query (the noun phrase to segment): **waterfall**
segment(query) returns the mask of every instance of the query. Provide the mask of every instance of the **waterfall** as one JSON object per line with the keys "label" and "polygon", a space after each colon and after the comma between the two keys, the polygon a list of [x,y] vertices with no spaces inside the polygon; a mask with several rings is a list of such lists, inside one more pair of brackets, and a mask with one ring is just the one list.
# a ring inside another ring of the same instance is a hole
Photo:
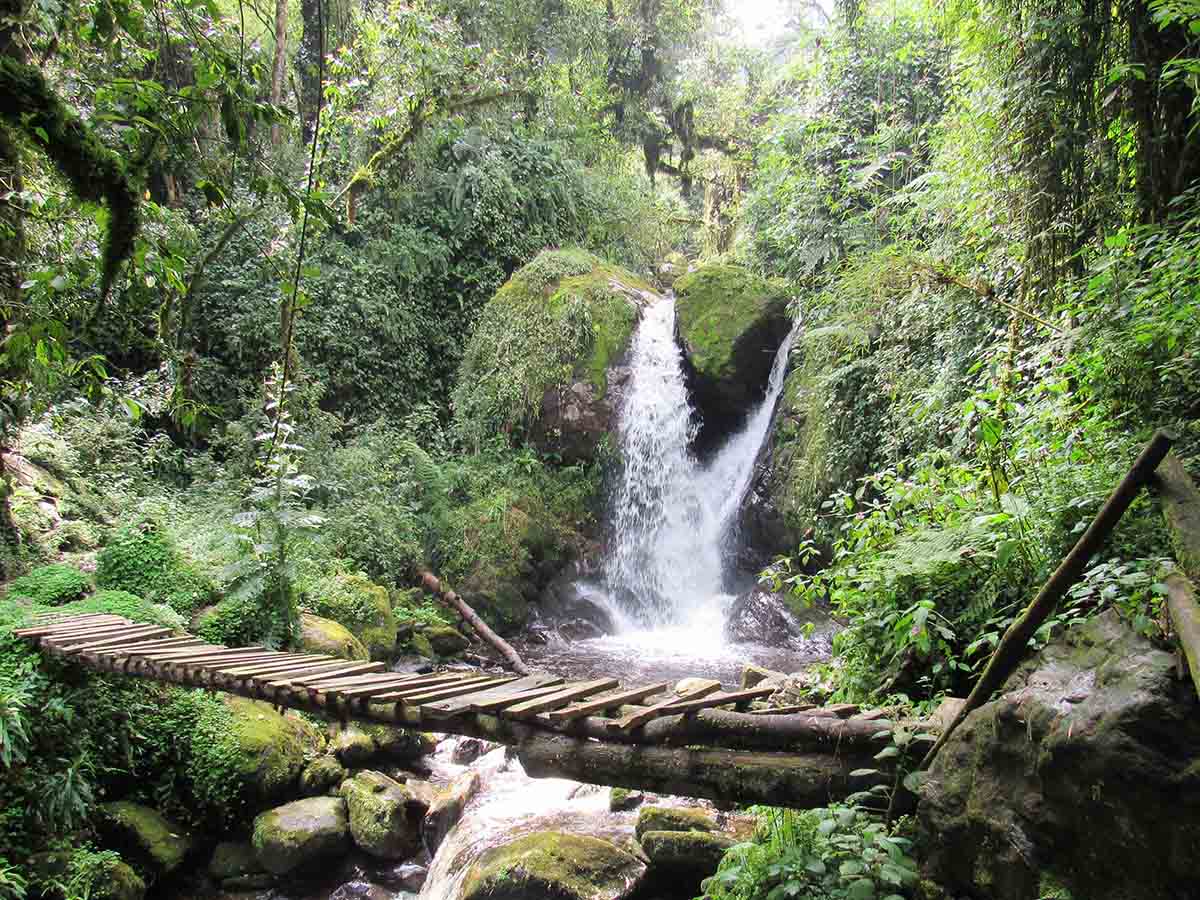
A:
{"label": "waterfall", "polygon": [[737,513],[753,476],[755,461],[768,432],[775,406],[784,384],[788,354],[795,330],[787,336],[777,353],[764,399],[709,463],[703,466],[688,449],[695,432],[693,412],[688,401],[681,351],[674,338],[675,302],[670,297],[651,304],[641,320],[631,346],[631,376],[620,411],[618,437],[622,466],[611,496],[610,545],[603,571],[606,592],[637,621],[654,628],[709,620],[725,600],[734,574],[729,563]]}

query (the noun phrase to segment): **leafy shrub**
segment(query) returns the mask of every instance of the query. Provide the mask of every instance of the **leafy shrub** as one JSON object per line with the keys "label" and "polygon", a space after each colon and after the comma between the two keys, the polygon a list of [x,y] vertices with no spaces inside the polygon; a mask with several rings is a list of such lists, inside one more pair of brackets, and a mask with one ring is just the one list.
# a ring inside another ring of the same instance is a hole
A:
{"label": "leafy shrub", "polygon": [[90,596],[62,607],[62,611],[76,614],[107,613],[124,617],[134,622],[158,625],[178,629],[184,628],[187,622],[180,614],[165,604],[149,602],[128,592],[119,590],[101,590]]}
{"label": "leafy shrub", "polygon": [[50,564],[36,569],[29,573],[14,580],[9,586],[7,597],[11,599],[23,599],[39,605],[60,605],[79,598],[91,589],[88,578],[76,568],[63,564]]}
{"label": "leafy shrub", "polygon": [[260,595],[229,596],[201,615],[194,625],[195,634],[208,642],[233,647],[261,644],[268,646],[280,647],[288,645],[291,635],[290,624],[277,608],[262,603]]}
{"label": "leafy shrub", "polygon": [[163,603],[185,616],[210,603],[214,593],[213,585],[185,560],[166,532],[150,520],[137,524],[127,525],[116,532],[98,555],[96,579],[99,586],[128,592],[150,601]]}
{"label": "leafy shrub", "polygon": [[715,875],[704,882],[705,897],[714,900],[757,900],[787,898],[802,900],[903,900],[904,894],[917,880],[917,864],[909,854],[912,841],[903,836],[904,822],[890,827],[871,814],[854,806],[836,806],[804,812],[759,808],[760,828],[757,840],[737,845],[727,852]]}

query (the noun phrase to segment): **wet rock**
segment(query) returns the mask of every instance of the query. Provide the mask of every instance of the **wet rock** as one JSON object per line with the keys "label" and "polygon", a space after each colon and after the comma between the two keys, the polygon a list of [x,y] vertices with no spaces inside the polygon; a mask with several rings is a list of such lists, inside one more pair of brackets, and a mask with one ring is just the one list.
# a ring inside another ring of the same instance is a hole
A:
{"label": "wet rock", "polygon": [[617,629],[613,615],[607,607],[605,599],[596,587],[587,581],[582,581],[574,571],[569,571],[550,582],[540,597],[539,604],[543,620],[550,625],[567,622],[586,622],[604,634],[613,634]]}
{"label": "wet rock", "polygon": [[356,845],[372,856],[387,859],[401,859],[416,853],[420,848],[420,822],[424,808],[406,787],[379,772],[363,771],[343,782],[340,792],[346,803],[350,833]]}
{"label": "wet rock", "polygon": [[477,738],[465,737],[457,740],[451,755],[451,760],[454,764],[463,765],[468,765],[474,762],[482,756],[495,749],[497,745]]}
{"label": "wet rock", "polygon": [[392,893],[384,887],[366,881],[356,880],[340,885],[329,894],[329,900],[392,900]]}
{"label": "wet rock", "polygon": [[[272,882],[274,877],[265,872],[256,855],[253,846],[247,842],[222,842],[217,844],[207,868],[209,876],[226,889],[267,886]],[[249,885],[248,881],[256,882]]]}
{"label": "wet rock", "polygon": [[604,636],[605,632],[594,624],[583,619],[573,619],[559,624],[556,630],[563,639],[569,642],[573,642],[597,638]]}
{"label": "wet rock", "polygon": [[346,804],[341,798],[315,797],[292,802],[260,814],[254,821],[252,843],[260,865],[269,872],[281,876],[302,867],[344,854],[350,847],[350,833]]}
{"label": "wet rock", "polygon": [[481,781],[478,772],[468,771],[459,776],[445,789],[439,793],[425,815],[422,831],[425,844],[431,856],[435,854],[447,835],[461,817],[466,806],[472,797],[478,792]]}
{"label": "wet rock", "polygon": [[421,655],[429,658],[450,657],[462,652],[470,646],[470,641],[457,629],[448,625],[428,625],[418,628],[412,640],[412,646]]}
{"label": "wet rock", "polygon": [[687,884],[686,893],[693,893],[698,889],[701,881],[715,873],[725,853],[735,842],[733,838],[723,834],[700,831],[647,831],[640,836],[640,843],[643,851],[649,860],[652,872],[656,875],[669,875],[673,880],[684,879]]}
{"label": "wet rock", "polygon": [[319,757],[307,765],[301,773],[299,785],[301,794],[305,797],[309,797],[329,794],[335,792],[347,775],[347,769],[339,762],[335,756],[327,755]]}
{"label": "wet rock", "polygon": [[645,833],[655,831],[695,831],[712,832],[716,830],[716,816],[707,810],[691,807],[678,807],[646,806],[641,809],[635,829],[635,834],[639,842]]}
{"label": "wet rock", "polygon": [[785,673],[776,672],[753,664],[748,664],[743,668],[740,680],[740,688],[749,689],[770,681],[779,681],[787,677]]}
{"label": "wet rock", "polygon": [[373,740],[377,753],[384,754],[394,759],[416,760],[436,750],[437,739],[429,733],[378,723],[361,723],[361,727]]}
{"label": "wet rock", "polygon": [[335,724],[332,728],[330,748],[342,764],[351,768],[364,765],[376,754],[377,747],[371,734],[358,724],[351,722]]}
{"label": "wet rock", "polygon": [[609,800],[609,809],[614,812],[632,810],[641,804],[645,799],[645,793],[624,788],[615,787],[610,789]]}
{"label": "wet rock", "polygon": [[[297,715],[280,714],[270,704],[238,697],[227,697],[224,704],[232,716],[226,733],[235,749],[226,760],[233,770],[220,776],[230,778],[259,809],[292,796],[298,778],[305,765],[305,758],[319,752],[324,740],[315,726]],[[198,739],[202,732],[196,731],[193,739]]]}
{"label": "wet rock", "polygon": [[737,643],[748,643],[772,646],[793,646],[805,639],[805,628],[779,596],[760,587],[756,587],[739,596],[729,610],[725,624],[725,635],[728,640]]}
{"label": "wet rock", "polygon": [[472,867],[464,883],[462,900],[534,900],[539,897],[557,900],[625,900],[636,892],[644,880],[647,866],[635,856],[607,841],[596,838],[550,831],[529,834],[488,851]]}
{"label": "wet rock", "polygon": [[426,811],[432,806],[440,791],[437,786],[428,781],[414,778],[408,778],[404,779],[394,778],[394,780],[401,781],[412,796]]}
{"label": "wet rock", "polygon": [[1162,900],[1194,896],[1200,847],[1200,714],[1193,686],[1175,676],[1175,659],[1129,629],[1112,610],[1070,631],[1020,667],[1008,681],[999,697],[970,714],[940,752],[920,789],[919,826],[926,850],[928,873],[950,892],[1006,900],[1036,899],[1043,872],[1055,876],[1076,898]]}
{"label": "wet rock", "polygon": [[765,395],[775,353],[792,327],[787,312],[787,294],[783,285],[763,279],[748,270],[724,264],[706,264],[675,281],[677,338],[683,349],[693,404],[701,415],[702,425],[696,439],[700,451],[713,447],[739,426],[755,403]]}
{"label": "wet rock", "polygon": [[117,860],[104,863],[103,877],[97,881],[90,895],[93,900],[143,900],[147,887],[141,876],[129,865],[123,861]]}
{"label": "wet rock", "polygon": [[707,687],[720,687],[720,682],[713,679],[693,677],[683,679],[676,684],[674,689],[676,694],[680,695]]}
{"label": "wet rock", "polygon": [[365,661],[370,658],[368,649],[349,629],[335,621],[303,612],[301,616],[301,648],[306,652],[323,654],[358,661]]}
{"label": "wet rock", "polygon": [[105,845],[121,852],[123,856],[157,874],[168,874],[178,869],[191,849],[193,841],[182,827],[169,821],[154,809],[137,803],[119,801],[101,804],[98,809],[99,830]]}
{"label": "wet rock", "polygon": [[427,867],[414,863],[406,862],[388,869],[382,870],[375,873],[374,878],[381,884],[393,890],[406,892],[415,894],[420,892],[428,876],[428,871]]}

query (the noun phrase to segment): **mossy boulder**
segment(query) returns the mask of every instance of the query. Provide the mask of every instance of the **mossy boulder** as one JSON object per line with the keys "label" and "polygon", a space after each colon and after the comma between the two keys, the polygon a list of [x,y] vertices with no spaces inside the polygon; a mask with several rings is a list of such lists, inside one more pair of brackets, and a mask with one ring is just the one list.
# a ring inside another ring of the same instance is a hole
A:
{"label": "mossy boulder", "polygon": [[656,876],[663,875],[669,876],[676,885],[681,878],[686,881],[688,891],[693,892],[699,887],[701,881],[715,873],[725,853],[736,842],[733,838],[723,834],[700,831],[648,831],[642,834],[640,840],[641,849],[649,860],[651,869]]}
{"label": "mossy boulder", "polygon": [[658,298],[647,282],[580,249],[547,250],[513,275],[486,306],[466,350],[453,397],[456,418],[462,430],[479,442],[496,433],[529,438],[541,449],[568,462],[593,460],[612,426],[615,384],[622,377],[618,370],[643,306]]}
{"label": "mossy boulder", "polygon": [[338,623],[355,635],[366,648],[371,659],[387,661],[395,654],[397,635],[397,622],[387,589],[371,581],[364,573],[333,575],[315,582],[305,592],[300,605],[306,612]]}
{"label": "mossy boulder", "polygon": [[251,842],[260,865],[267,871],[277,875],[283,875],[343,854],[350,849],[350,830],[345,801],[339,797],[313,797],[292,802],[260,814],[255,820]]}
{"label": "mossy boulder", "polygon": [[765,396],[775,352],[792,327],[787,312],[788,294],[781,284],[766,280],[745,269],[733,265],[709,263],[675,280],[677,337],[684,350],[694,403],[704,420],[697,440],[702,444],[712,444],[735,429],[755,403]]}
{"label": "mossy boulder", "polygon": [[93,885],[89,896],[94,900],[143,900],[148,886],[135,869],[122,860],[112,860],[105,863],[104,873]]}
{"label": "mossy boulder", "polygon": [[366,763],[377,753],[377,746],[373,737],[362,725],[353,722],[335,724],[330,736],[329,747],[339,762],[348,767],[357,767]]}
{"label": "mossy boulder", "polygon": [[470,641],[457,629],[452,626],[435,624],[422,626],[414,635],[411,642],[414,650],[424,657],[431,658],[451,657],[457,655],[470,646]]}
{"label": "mossy boulder", "polygon": [[305,612],[301,617],[301,648],[306,652],[319,653],[351,660],[367,661],[371,656],[366,646],[349,629],[337,622]]}
{"label": "mossy boulder", "polygon": [[633,810],[644,802],[646,796],[642,792],[620,787],[612,787],[609,793],[609,810],[613,812]]}
{"label": "mossy boulder", "polygon": [[420,849],[421,823],[426,807],[401,784],[381,773],[373,771],[362,771],[342,783],[340,792],[345,801],[348,812],[350,832],[356,845],[370,855],[384,859],[400,859],[413,855]]}
{"label": "mossy boulder", "polygon": [[882,439],[879,423],[885,420],[890,398],[878,386],[880,365],[873,355],[871,337],[867,329],[851,322],[803,330],[796,338],[792,352],[792,369],[785,381],[772,428],[741,511],[739,523],[746,542],[762,556],[753,562],[766,564],[782,553],[792,553],[801,539],[815,527],[814,537],[825,545],[837,535],[823,530],[830,518],[820,516],[822,504],[838,489],[852,489],[857,479],[885,464],[879,455]]}
{"label": "mossy boulder", "polygon": [[711,832],[716,830],[716,822],[714,814],[704,809],[685,807],[646,806],[640,810],[635,830],[636,837],[640,840],[643,834],[652,831],[698,831]]}
{"label": "mossy boulder", "polygon": [[526,835],[486,852],[472,867],[464,884],[461,900],[530,900],[537,897],[552,900],[622,900],[633,895],[642,884],[646,871],[645,864],[635,856],[602,839],[551,831],[544,831]]}
{"label": "mossy boulder", "polygon": [[347,776],[347,770],[334,755],[324,755],[307,764],[300,775],[299,788],[302,795],[307,797],[327,795],[336,790]]}
{"label": "mossy boulder", "polygon": [[103,803],[98,808],[98,827],[105,845],[118,850],[127,858],[140,864],[148,871],[161,875],[171,874],[181,866],[192,847],[192,840],[183,828],[167,819],[154,809],[140,804],[126,801]]}
{"label": "mossy boulder", "polygon": [[362,722],[357,725],[372,738],[377,753],[388,756],[390,762],[416,760],[435,751],[438,739],[432,734],[380,723]]}
{"label": "mossy boulder", "polygon": [[236,842],[224,841],[217,844],[207,868],[209,876],[224,886],[230,881],[241,882],[248,877],[264,874],[264,870],[251,844],[247,842]]}
{"label": "mossy boulder", "polygon": [[315,727],[298,716],[280,714],[270,704],[238,697],[228,697],[224,702],[231,716],[222,738],[229,743],[227,758],[220,760],[225,769],[223,777],[236,783],[244,795],[257,805],[279,801],[291,791],[305,765],[306,755],[314,753],[321,744],[321,736]]}
{"label": "mossy boulder", "polygon": [[1052,876],[1076,897],[1091,900],[1160,900],[1196,896],[1196,864],[1200,857],[1200,718],[1193,684],[1177,677],[1175,656],[1134,632],[1114,609],[1068,631],[1016,670],[997,697],[969,714],[940,751],[921,784],[918,822],[927,874],[944,886],[947,895],[980,894],[999,900],[1038,898],[1043,877]]}

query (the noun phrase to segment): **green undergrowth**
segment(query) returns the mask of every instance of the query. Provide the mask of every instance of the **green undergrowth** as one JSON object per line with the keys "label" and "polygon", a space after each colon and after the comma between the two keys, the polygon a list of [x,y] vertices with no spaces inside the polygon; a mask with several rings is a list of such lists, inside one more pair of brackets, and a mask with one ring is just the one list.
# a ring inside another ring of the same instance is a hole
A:
{"label": "green undergrowth", "polygon": [[167,534],[151,520],[126,525],[110,535],[97,557],[96,581],[98,586],[131,593],[150,601],[163,603],[186,617],[211,602],[214,596],[214,585],[186,560]]}
{"label": "green undergrowth", "polygon": [[637,316],[637,306],[651,287],[634,274],[606,263],[584,250],[547,250],[513,275],[485,307],[466,348],[453,397],[456,421],[465,439],[477,446],[493,434],[521,435],[537,418],[545,390],[577,378],[586,379],[600,396],[606,391],[606,369],[627,347]]}
{"label": "green undergrowth", "polygon": [[64,564],[52,564],[37,568],[27,574],[16,579],[9,584],[7,596],[11,599],[18,599],[40,605],[60,605],[78,599],[90,590],[90,580],[81,572],[72,566]]}

